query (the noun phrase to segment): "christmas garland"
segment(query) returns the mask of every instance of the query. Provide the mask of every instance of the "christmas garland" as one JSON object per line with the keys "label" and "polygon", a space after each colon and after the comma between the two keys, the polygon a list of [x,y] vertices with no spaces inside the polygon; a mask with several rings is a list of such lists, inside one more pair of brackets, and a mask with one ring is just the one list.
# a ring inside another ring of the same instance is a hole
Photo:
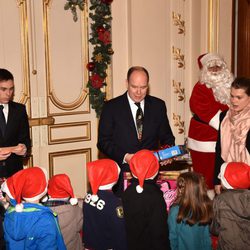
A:
{"label": "christmas garland", "polygon": [[[86,66],[89,72],[89,80],[87,84],[87,88],[89,89],[89,95],[91,107],[95,110],[97,116],[99,119],[106,97],[106,82],[108,65],[112,64],[111,63],[111,57],[114,52],[113,52],[111,40],[111,19],[112,21],[111,12],[111,4],[114,0],[90,0],[91,4],[89,10],[89,16],[92,21],[90,25],[91,30],[89,42],[93,45],[93,50],[91,60]],[[68,8],[63,7],[66,9],[71,9],[73,16],[74,21],[77,20],[76,9],[77,5],[81,11],[85,1],[86,0],[67,0]]]}

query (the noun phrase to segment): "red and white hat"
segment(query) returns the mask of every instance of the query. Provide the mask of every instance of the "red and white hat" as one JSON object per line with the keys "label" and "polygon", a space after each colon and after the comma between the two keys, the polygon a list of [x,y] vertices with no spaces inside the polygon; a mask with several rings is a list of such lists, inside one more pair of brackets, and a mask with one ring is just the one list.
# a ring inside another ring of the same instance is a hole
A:
{"label": "red and white hat", "polygon": [[21,212],[23,210],[23,206],[21,203],[22,199],[28,202],[39,200],[47,193],[47,173],[45,169],[38,167],[33,167],[25,169],[19,171],[12,176],[8,178],[1,186],[1,190],[6,193],[9,197],[17,202],[16,209],[17,212]]}
{"label": "red and white hat", "polygon": [[231,163],[226,163],[222,164],[219,176],[218,176],[221,180],[222,185],[226,188],[229,189],[246,189],[250,188],[250,166],[244,163],[240,162],[229,162]]}
{"label": "red and white hat", "polygon": [[141,150],[134,154],[129,163],[130,169],[132,173],[132,175],[138,179],[139,180],[139,184],[136,188],[136,189],[138,193],[142,193],[143,191],[144,180],[148,179],[152,179],[158,174],[159,168],[159,163],[155,155],[149,150],[143,149],[145,150]]}
{"label": "red and white hat", "polygon": [[107,190],[112,189],[112,188],[117,182],[119,177],[120,169],[117,163],[114,161],[110,159],[99,159],[101,160],[91,161],[93,162],[88,162],[87,165],[88,176],[92,191],[92,195],[91,200],[95,201],[99,200],[97,194],[98,190]]}
{"label": "red and white hat", "polygon": [[59,199],[70,198],[69,202],[70,200],[71,205],[76,205],[78,202],[77,198],[75,198],[75,197],[71,183],[70,179],[69,179],[68,175],[64,174],[57,174],[50,178],[48,184],[48,194],[51,198],[55,199]]}
{"label": "red and white hat", "polygon": [[205,65],[210,61],[215,60],[221,60],[219,61],[223,60],[220,55],[219,55],[215,53],[205,53],[207,54],[203,54],[198,57],[198,64],[200,69],[202,69],[204,66]]}

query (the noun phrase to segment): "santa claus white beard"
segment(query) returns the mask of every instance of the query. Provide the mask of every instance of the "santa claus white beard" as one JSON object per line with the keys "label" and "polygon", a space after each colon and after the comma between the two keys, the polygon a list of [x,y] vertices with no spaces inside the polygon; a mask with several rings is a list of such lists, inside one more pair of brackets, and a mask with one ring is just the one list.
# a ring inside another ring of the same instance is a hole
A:
{"label": "santa claus white beard", "polygon": [[228,69],[224,69],[220,71],[215,72],[211,72],[207,70],[207,68],[203,67],[205,68],[201,71],[200,82],[205,84],[208,88],[212,88],[214,96],[216,100],[217,101],[223,104],[229,104],[230,102],[230,91],[231,83],[233,82],[234,78],[232,74]]}

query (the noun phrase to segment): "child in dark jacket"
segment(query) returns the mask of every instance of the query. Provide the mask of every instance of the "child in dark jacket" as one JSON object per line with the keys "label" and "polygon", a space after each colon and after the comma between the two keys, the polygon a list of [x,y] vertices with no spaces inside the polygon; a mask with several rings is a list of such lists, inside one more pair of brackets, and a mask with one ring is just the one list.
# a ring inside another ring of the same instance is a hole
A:
{"label": "child in dark jacket", "polygon": [[20,250],[29,249],[66,250],[66,249],[59,227],[57,220],[51,209],[40,204],[40,200],[47,192],[47,177],[46,170],[38,167],[33,167],[21,170],[10,177],[2,184],[1,188],[2,190],[10,201],[10,205],[5,213],[4,224],[4,235],[6,243],[6,249]]}
{"label": "child in dark jacket", "polygon": [[114,195],[112,188],[116,183],[118,181],[120,169],[114,160],[106,159],[99,160],[87,163],[88,177],[92,191],[88,192],[84,200],[83,207],[84,220],[83,227],[83,240],[85,248],[89,249],[100,250],[114,249],[115,250],[126,250],[127,246],[124,220],[122,203],[121,200]]}
{"label": "child in dark jacket", "polygon": [[213,201],[214,217],[210,228],[211,232],[218,237],[218,249],[224,250],[229,249],[250,249],[250,176],[250,166],[244,163],[238,162],[232,162],[228,163],[224,163],[221,167],[219,176],[223,189],[222,193],[216,196]]}
{"label": "child in dark jacket", "polygon": [[159,162],[152,152],[148,150],[141,150],[134,154],[129,163],[130,169],[134,178],[133,178],[131,183],[125,191],[122,197],[125,219],[128,242],[128,249],[133,250],[162,249],[166,250],[170,249],[169,236],[168,232],[166,204],[163,197],[163,194],[159,186],[156,185],[154,178],[158,174],[159,168]]}

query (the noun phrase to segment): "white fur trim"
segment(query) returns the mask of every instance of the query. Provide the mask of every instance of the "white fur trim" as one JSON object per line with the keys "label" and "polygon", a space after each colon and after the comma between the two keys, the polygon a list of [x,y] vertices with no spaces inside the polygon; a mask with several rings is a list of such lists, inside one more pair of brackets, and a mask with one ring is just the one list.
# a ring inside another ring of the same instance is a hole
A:
{"label": "white fur trim", "polygon": [[144,180],[149,180],[150,179],[151,180],[155,178],[157,176],[158,172],[158,170],[154,175]]}
{"label": "white fur trim", "polygon": [[216,142],[214,141],[200,141],[190,138],[189,137],[187,142],[188,144],[188,148],[199,152],[209,152],[213,153],[215,152]]}
{"label": "white fur trim", "polygon": [[99,190],[107,190],[112,189],[112,188],[117,182],[118,181],[105,185],[103,185],[99,187]]}
{"label": "white fur trim", "polygon": [[24,207],[22,203],[18,204],[15,206],[15,211],[18,212],[22,212]]}
{"label": "white fur trim", "polygon": [[119,176],[121,170],[120,169],[119,165],[116,163],[118,173],[117,180],[115,182],[108,184],[99,186],[99,188],[97,189],[102,190],[108,190],[112,189],[113,186],[117,183]]}
{"label": "white fur trim", "polygon": [[47,192],[47,186],[44,191],[40,194],[36,195],[38,196],[28,198],[24,197],[23,198],[24,200],[28,202],[32,202],[38,200],[40,200]]}
{"label": "white fur trim", "polygon": [[92,201],[94,202],[98,201],[99,198],[98,195],[92,195],[91,198]]}
{"label": "white fur trim", "polygon": [[218,130],[219,128],[220,121],[219,116],[220,118],[220,113],[223,111],[219,110],[215,115],[209,122],[209,125],[215,129]]}
{"label": "white fur trim", "polygon": [[78,199],[76,198],[72,198],[69,200],[71,205],[76,205],[78,203]]}
{"label": "white fur trim", "polygon": [[137,193],[142,193],[143,192],[143,188],[139,185],[137,185],[136,188]]}
{"label": "white fur trim", "polygon": [[4,181],[1,186],[1,190],[5,193],[12,199],[14,199],[9,190],[9,189],[7,185],[7,181]]}
{"label": "white fur trim", "polygon": [[223,61],[223,59],[217,54],[213,53],[209,53],[205,55],[200,59],[200,61],[201,63],[204,68],[204,64],[205,66],[209,61],[214,60],[218,60]]}
{"label": "white fur trim", "polygon": [[234,189],[228,182],[225,177],[224,175],[226,170],[226,168],[228,164],[229,163],[223,163],[221,166],[219,175],[218,176],[219,179],[221,179],[221,183],[225,188],[230,189]]}
{"label": "white fur trim", "polygon": [[48,201],[48,196],[46,195],[41,199],[41,203],[42,201],[43,203],[47,201]]}

